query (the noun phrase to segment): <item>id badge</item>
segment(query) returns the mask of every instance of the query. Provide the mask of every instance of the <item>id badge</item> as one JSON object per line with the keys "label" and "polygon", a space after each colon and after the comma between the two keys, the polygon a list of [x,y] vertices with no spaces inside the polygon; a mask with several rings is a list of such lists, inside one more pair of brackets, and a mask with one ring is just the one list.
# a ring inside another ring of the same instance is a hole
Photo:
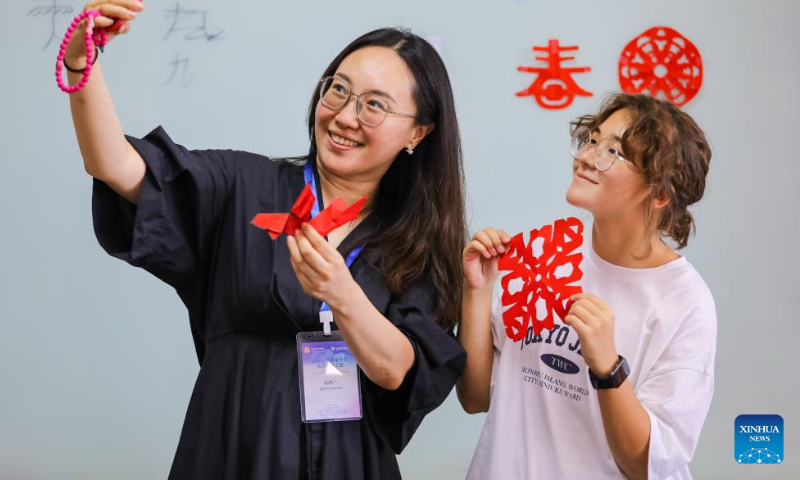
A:
{"label": "id badge", "polygon": [[307,423],[337,421],[358,420],[362,418],[362,408],[358,365],[342,338],[341,332],[334,330],[329,337],[320,332],[302,332],[297,334],[300,397],[302,422]]}

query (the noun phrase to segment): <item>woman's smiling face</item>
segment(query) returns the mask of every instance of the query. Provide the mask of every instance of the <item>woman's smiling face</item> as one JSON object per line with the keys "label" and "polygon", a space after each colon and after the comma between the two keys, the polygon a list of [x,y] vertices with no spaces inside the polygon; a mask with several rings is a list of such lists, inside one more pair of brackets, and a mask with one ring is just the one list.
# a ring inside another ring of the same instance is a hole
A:
{"label": "woman's smiling face", "polygon": [[367,126],[360,122],[357,116],[355,95],[365,93],[376,94],[383,98],[391,110],[416,116],[417,109],[413,95],[415,80],[404,60],[392,48],[371,46],[357,50],[346,57],[333,75],[338,80],[344,80],[350,87],[353,94],[344,108],[335,111],[318,101],[315,112],[315,130],[318,165],[326,171],[337,176],[354,179],[361,178],[381,178],[400,152],[410,144],[417,145],[431,129],[417,124],[413,117],[389,114],[379,126]]}
{"label": "woman's smiling face", "polygon": [[[572,205],[586,210],[595,215],[624,215],[636,210],[645,213],[644,204],[650,196],[650,188],[646,183],[643,175],[633,167],[625,162],[617,160],[608,171],[600,172],[596,167],[594,161],[595,149],[588,149],[573,160],[573,180],[566,193],[566,199]],[[598,141],[611,138],[622,157],[626,153],[621,151],[620,140],[627,128],[629,121],[627,110],[622,109],[615,112],[604,121],[592,134],[593,141]]]}

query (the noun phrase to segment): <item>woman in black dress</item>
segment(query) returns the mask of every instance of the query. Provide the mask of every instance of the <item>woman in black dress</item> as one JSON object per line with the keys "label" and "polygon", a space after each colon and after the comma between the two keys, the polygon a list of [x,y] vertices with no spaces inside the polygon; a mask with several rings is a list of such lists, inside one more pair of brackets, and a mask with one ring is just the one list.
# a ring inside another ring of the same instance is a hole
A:
{"label": "woman in black dress", "polygon": [[[257,154],[227,150],[192,151],[174,143],[160,127],[142,139],[125,137],[97,64],[86,87],[70,97],[75,128],[87,172],[94,177],[93,213],[96,236],[107,253],[147,270],[176,289],[189,312],[191,328],[201,366],[169,478],[238,479],[399,479],[396,459],[426,415],[444,401],[464,367],[465,355],[452,334],[459,312],[460,253],[466,239],[460,145],[451,89],[444,65],[435,50],[417,35],[387,28],[364,35],[345,48],[323,73],[309,110],[310,153],[305,159],[279,162]],[[302,423],[296,333],[321,330],[319,313],[322,301],[330,306],[336,325],[361,369],[362,419],[354,421]],[[258,212],[288,212],[307,183],[313,184],[321,208],[340,197],[349,205],[365,195],[369,201],[359,217],[323,238],[306,224],[295,236],[273,239],[249,223]],[[137,0],[112,0],[86,5],[102,12],[95,25],[104,27],[141,9]],[[65,60],[72,69],[85,65],[83,31],[75,32]],[[362,249],[349,269],[344,259],[361,245]],[[128,33],[131,23],[126,23],[118,33]],[[70,74],[69,81],[76,84],[80,75]]]}

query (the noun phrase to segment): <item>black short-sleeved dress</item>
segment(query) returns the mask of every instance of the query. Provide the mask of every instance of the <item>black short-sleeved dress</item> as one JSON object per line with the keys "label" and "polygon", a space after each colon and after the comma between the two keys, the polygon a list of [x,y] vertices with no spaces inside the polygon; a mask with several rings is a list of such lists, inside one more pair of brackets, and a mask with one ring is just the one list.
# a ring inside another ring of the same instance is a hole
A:
{"label": "black short-sleeved dress", "polygon": [[[148,271],[175,288],[188,310],[192,333],[201,367],[189,405],[169,479],[400,479],[395,453],[401,453],[425,415],[443,403],[463,369],[466,355],[453,336],[435,324],[432,314],[436,299],[431,286],[422,281],[401,296],[392,296],[380,271],[378,253],[366,248],[351,267],[352,275],[378,310],[408,337],[415,350],[415,364],[397,391],[386,391],[362,375],[363,420],[303,425],[301,421],[295,334],[301,331],[318,331],[320,302],[304,293],[292,269],[285,235],[275,241],[249,223],[257,213],[288,212],[304,186],[303,167],[240,151],[222,150],[189,151],[173,142],[160,126],[143,139],[127,138],[148,164],[138,206],[129,204],[103,183],[95,180],[93,195],[94,230],[100,243],[109,254]],[[372,213],[338,247],[341,253],[358,244],[358,239],[380,227],[380,219]]]}

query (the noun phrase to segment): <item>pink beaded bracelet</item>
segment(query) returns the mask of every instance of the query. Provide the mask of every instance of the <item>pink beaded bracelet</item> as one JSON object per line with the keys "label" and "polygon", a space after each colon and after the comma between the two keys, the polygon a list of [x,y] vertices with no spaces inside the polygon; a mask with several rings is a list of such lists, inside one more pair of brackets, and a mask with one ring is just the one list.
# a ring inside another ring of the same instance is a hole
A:
{"label": "pink beaded bracelet", "polygon": [[[87,83],[94,63],[96,59],[96,47],[102,48],[107,42],[107,36],[106,29],[100,28],[95,29],[94,21],[95,17],[99,16],[101,12],[94,10],[87,10],[80,13],[72,22],[68,28],[64,39],[61,44],[57,60],[55,72],[57,84],[61,90],[67,93],[73,93],[82,89]],[[69,87],[63,80],[62,75],[67,47],[76,28],[84,19],[88,19],[85,31],[85,43],[87,58],[86,60],[87,64],[83,70],[83,74],[79,83]]]}

